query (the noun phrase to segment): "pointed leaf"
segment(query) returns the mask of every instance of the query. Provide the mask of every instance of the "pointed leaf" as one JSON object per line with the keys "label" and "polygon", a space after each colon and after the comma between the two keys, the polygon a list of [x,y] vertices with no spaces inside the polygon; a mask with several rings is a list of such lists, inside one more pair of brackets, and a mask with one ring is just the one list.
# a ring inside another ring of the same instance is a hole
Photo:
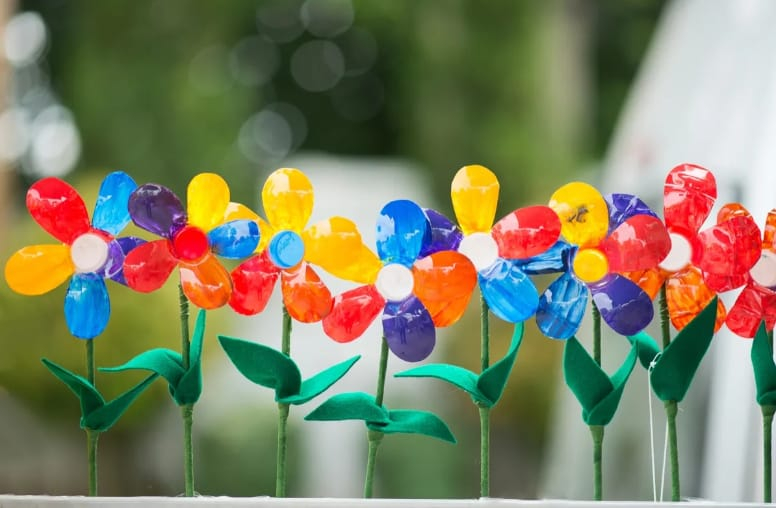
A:
{"label": "pointed leaf", "polygon": [[43,357],[42,361],[52,374],[63,382],[78,398],[80,402],[82,415],[82,425],[84,417],[93,411],[101,407],[105,402],[102,396],[90,382],[84,378],[52,362]]}
{"label": "pointed leaf", "polygon": [[139,394],[143,392],[158,376],[157,374],[152,374],[140,383],[124,393],[86,416],[84,420],[85,428],[102,432],[106,431],[112,427],[129,407]]}
{"label": "pointed leaf", "polygon": [[627,338],[631,343],[637,347],[639,360],[641,364],[645,369],[649,369],[651,364],[660,353],[660,349],[655,340],[646,332],[642,331],[632,336],[627,336]]}
{"label": "pointed leaf", "polygon": [[197,318],[191,340],[190,349],[189,369],[183,375],[175,388],[173,396],[179,405],[193,404],[198,401],[202,391],[202,377],[201,360],[204,336],[206,317],[206,313],[205,309],[200,309]]}
{"label": "pointed leaf", "polygon": [[299,394],[301,386],[301,375],[297,366],[289,357],[274,349],[254,342],[219,335],[218,339],[229,358],[241,374],[254,383],[275,390],[277,400]]}
{"label": "pointed leaf", "polygon": [[583,415],[590,411],[614,389],[611,381],[608,376],[594,360],[575,337],[571,337],[567,342],[564,349],[563,364],[564,379],[567,385],[580,403],[583,409]]}
{"label": "pointed leaf", "polygon": [[758,404],[763,405],[776,405],[776,366],[773,359],[773,350],[768,335],[765,324],[761,323],[754,338],[751,349],[751,359],[753,367],[755,380],[757,400]]}
{"label": "pointed leaf", "polygon": [[287,397],[279,398],[278,402],[282,403],[299,405],[304,403],[324,392],[345,375],[356,362],[360,359],[360,355],[356,356],[332,366],[305,380],[301,383],[301,387],[298,394]]}
{"label": "pointed leaf", "polygon": [[122,365],[114,367],[100,368],[99,370],[103,372],[119,372],[129,370],[148,370],[163,377],[171,386],[177,386],[184,372],[180,353],[167,349],[159,348],[146,351],[138,355],[126,363]]}
{"label": "pointed leaf", "polygon": [[478,376],[469,370],[454,365],[446,364],[429,364],[397,373],[393,377],[427,377],[439,379],[449,383],[461,389],[466,392],[477,402],[491,404],[480,392],[477,386]]}
{"label": "pointed leaf", "polygon": [[616,373],[610,378],[614,389],[602,399],[589,411],[583,411],[583,418],[586,424],[603,426],[608,424],[612,420],[620,402],[625,386],[634,367],[638,356],[638,347],[634,344],[629,353]]}
{"label": "pointed leaf", "polygon": [[334,395],[303,418],[310,421],[327,421],[360,420],[375,424],[386,424],[390,422],[388,411],[375,403],[374,396],[361,392],[351,392]]}
{"label": "pointed leaf", "polygon": [[515,324],[514,331],[509,349],[504,357],[482,372],[477,381],[477,387],[480,393],[489,401],[491,406],[495,405],[499,400],[502,394],[517,357],[523,335],[524,327],[522,322]]}
{"label": "pointed leaf", "polygon": [[417,434],[429,436],[455,444],[456,440],[449,428],[441,418],[430,412],[414,410],[399,410],[392,410],[388,412],[390,420],[387,424],[376,425],[371,423],[366,423],[369,429],[389,434],[394,433]]}

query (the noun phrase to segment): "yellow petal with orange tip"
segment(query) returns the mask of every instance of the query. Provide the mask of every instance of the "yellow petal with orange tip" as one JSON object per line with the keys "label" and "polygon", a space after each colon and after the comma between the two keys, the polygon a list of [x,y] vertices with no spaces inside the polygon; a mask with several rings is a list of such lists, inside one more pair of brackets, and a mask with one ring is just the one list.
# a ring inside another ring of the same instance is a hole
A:
{"label": "yellow petal with orange tip", "polygon": [[230,201],[230,193],[228,185],[222,177],[213,173],[202,173],[197,175],[190,181],[187,191],[187,211],[189,224],[196,226],[206,232],[223,223],[225,211]]}
{"label": "yellow petal with orange tip", "polygon": [[12,255],[5,265],[5,277],[9,286],[13,291],[25,295],[40,295],[48,292],[60,285],[73,275],[75,269],[71,259],[69,246],[62,244],[57,245],[34,245],[23,248]]}
{"label": "yellow petal with orange tip", "polygon": [[591,185],[581,182],[572,182],[561,187],[553,194],[548,204],[557,214],[561,223],[561,234],[569,243],[583,247],[596,247],[607,234],[609,221],[607,204],[600,192]]}
{"label": "yellow petal with orange tip", "polygon": [[268,244],[275,231],[267,222],[245,205],[235,202],[230,202],[227,207],[224,213],[224,222],[241,219],[252,220],[258,224],[260,232],[260,237],[258,246],[254,252],[262,252]]}
{"label": "yellow petal with orange tip", "polygon": [[494,221],[499,195],[499,182],[494,173],[484,166],[478,165],[469,165],[461,168],[456,174],[451,185],[451,198],[458,224],[465,235],[477,232],[486,233],[490,231]]}
{"label": "yellow petal with orange tip", "polygon": [[275,230],[290,230],[300,234],[307,223],[312,212],[314,197],[312,184],[304,173],[294,168],[282,168],[273,172],[267,179],[262,190],[262,202],[267,220]]}
{"label": "yellow petal with orange tip", "polygon": [[368,284],[373,283],[382,265],[377,256],[368,249],[363,243],[361,235],[356,225],[348,219],[341,217],[333,217],[315,224],[304,230],[301,235],[305,245],[305,260],[312,264],[319,266],[333,275],[342,279]]}

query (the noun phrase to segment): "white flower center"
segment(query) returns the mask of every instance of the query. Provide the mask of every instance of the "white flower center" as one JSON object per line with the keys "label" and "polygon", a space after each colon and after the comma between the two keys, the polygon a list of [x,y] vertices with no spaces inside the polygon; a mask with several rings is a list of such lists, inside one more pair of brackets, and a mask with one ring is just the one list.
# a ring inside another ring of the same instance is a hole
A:
{"label": "white flower center", "polygon": [[682,235],[675,233],[669,233],[671,244],[671,250],[664,260],[659,265],[659,267],[669,272],[676,272],[687,266],[690,262],[692,258],[692,247],[689,241]]}
{"label": "white flower center", "polygon": [[401,264],[393,263],[385,266],[379,271],[375,285],[379,293],[388,301],[402,301],[412,294],[414,283],[414,278],[411,270]]}
{"label": "white flower center", "polygon": [[755,282],[768,288],[776,286],[776,254],[770,251],[763,251],[759,260],[750,271],[750,275]]}
{"label": "white flower center", "polygon": [[78,273],[86,273],[95,272],[104,266],[109,256],[109,251],[107,242],[101,237],[93,233],[85,233],[74,240],[71,245],[70,252],[72,261]]}
{"label": "white flower center", "polygon": [[499,258],[498,246],[490,234],[480,232],[473,233],[463,238],[459,246],[458,251],[468,257],[475,267],[477,271],[481,271],[491,266]]}

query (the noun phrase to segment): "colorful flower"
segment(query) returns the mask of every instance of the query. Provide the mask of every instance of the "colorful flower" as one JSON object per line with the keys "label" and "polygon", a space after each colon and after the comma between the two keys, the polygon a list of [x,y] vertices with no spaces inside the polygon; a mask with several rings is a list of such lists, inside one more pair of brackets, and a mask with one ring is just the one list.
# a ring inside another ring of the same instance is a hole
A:
{"label": "colorful flower", "polygon": [[455,214],[461,229],[446,233],[447,236],[458,236],[460,244],[456,249],[471,260],[478,273],[478,280],[482,294],[492,312],[500,318],[509,322],[522,322],[534,314],[539,302],[539,296],[535,286],[524,270],[522,261],[547,251],[557,241],[561,231],[561,224],[555,212],[548,206],[534,206],[517,209],[493,224],[499,195],[499,184],[495,175],[488,169],[479,165],[470,165],[460,169],[454,178],[451,187],[451,196]]}
{"label": "colorful flower", "polygon": [[[366,284],[336,296],[331,313],[323,320],[323,327],[326,334],[337,342],[348,342],[360,337],[382,310],[383,334],[392,352],[405,361],[412,362],[421,361],[430,355],[436,343],[435,327],[452,325],[463,315],[476,283],[476,271],[471,262],[463,255],[453,250],[440,250],[424,256],[433,242],[432,226],[423,210],[415,203],[405,200],[397,200],[389,203],[383,208],[377,222],[377,256],[362,243],[360,233],[352,222],[339,218],[335,224],[329,223],[320,226],[325,231],[337,230],[335,234],[320,235],[312,256],[317,259],[329,258],[340,259],[340,263],[330,263],[326,269],[336,276]],[[442,248],[445,244],[437,242],[436,246]]]}
{"label": "colorful flower", "polygon": [[605,323],[621,335],[632,335],[643,329],[653,318],[653,307],[651,297],[622,273],[654,267],[663,259],[670,249],[670,242],[666,229],[650,208],[635,196],[623,194],[613,194],[605,198],[593,187],[585,183],[573,182],[558,189],[551,198],[549,206],[557,212],[562,224],[562,234],[566,242],[560,242],[546,254],[529,261],[524,269],[530,273],[537,273],[555,268],[553,260],[561,267],[562,275],[550,285],[541,297],[536,317],[539,328],[548,337],[563,339],[573,336],[579,328],[586,306],[589,292]]}
{"label": "colorful flower", "polygon": [[256,222],[244,219],[227,220],[227,213],[239,206],[229,202],[230,196],[228,185],[218,174],[203,173],[193,177],[188,186],[186,211],[179,199],[169,188],[156,184],[144,184],[133,192],[129,200],[129,215],[138,227],[162,237],[139,246],[126,257],[124,267],[127,283],[132,288],[141,292],[150,292],[160,288],[167,280],[175,267],[179,267],[181,285],[184,293],[192,303],[203,309],[213,309],[226,305],[232,292],[232,284],[229,274],[214,255],[235,260],[250,255],[259,244],[259,228]]}
{"label": "colorful flower", "polygon": [[29,246],[19,250],[9,259],[5,267],[5,277],[12,290],[25,295],[39,295],[49,292],[70,278],[64,309],[67,324],[73,336],[84,339],[93,339],[105,329],[110,315],[110,303],[104,279],[125,283],[122,267],[125,255],[143,241],[130,237],[114,238],[129,222],[127,204],[130,194],[137,186],[132,178],[122,172],[115,172],[108,175],[102,182],[91,223],[84,202],[75,189],[63,181],[53,177],[42,179],[31,186],[27,193],[26,203],[31,215],[40,226],[63,244]]}

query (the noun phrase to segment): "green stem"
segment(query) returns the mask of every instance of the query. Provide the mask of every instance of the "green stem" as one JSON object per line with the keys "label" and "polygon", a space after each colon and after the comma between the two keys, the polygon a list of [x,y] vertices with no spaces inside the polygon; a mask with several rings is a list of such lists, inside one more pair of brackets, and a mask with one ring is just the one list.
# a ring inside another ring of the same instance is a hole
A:
{"label": "green stem", "polygon": [[677,442],[676,418],[678,406],[676,401],[664,401],[666,411],[668,426],[669,447],[670,453],[672,492],[672,501],[676,502],[680,501],[680,488],[679,465]]}
{"label": "green stem", "polygon": [[[97,496],[98,492],[97,481],[97,445],[100,432],[92,429],[85,429],[87,438],[87,450],[88,472],[89,479],[88,488],[89,496]],[[85,340],[86,344],[86,362],[87,380],[95,387],[95,373],[94,344],[93,339]]]}
{"label": "green stem", "polygon": [[[184,482],[185,496],[190,497],[194,496],[194,479],[193,456],[192,430],[193,420],[193,403],[181,406],[183,424],[184,450]],[[179,284],[179,300],[181,332],[181,353],[184,370],[188,370],[190,363],[189,312],[189,303],[181,284]]]}
{"label": "green stem", "polygon": [[594,501],[600,501],[603,499],[602,480],[602,452],[604,433],[605,427],[600,425],[590,425],[590,429],[593,440],[594,484]]}
{"label": "green stem", "polygon": [[[290,408],[290,404],[278,403],[277,455],[276,462],[276,486],[275,493],[276,497],[286,497],[287,477],[286,467],[287,465],[287,424]],[[281,352],[285,355],[290,357],[290,342],[292,327],[292,323],[290,315],[284,305],[282,311],[282,337]]]}
{"label": "green stem", "polygon": [[[371,498],[373,495],[373,484],[377,453],[380,444],[384,436],[384,433],[370,429],[368,432],[368,454],[364,487],[364,498]],[[384,336],[381,341],[381,351],[377,382],[377,387],[375,399],[375,403],[379,406],[383,406],[384,391],[389,348]]]}
{"label": "green stem", "polygon": [[[481,432],[480,439],[480,494],[481,498],[489,497],[489,459],[490,425],[490,407],[483,405],[479,405],[480,427]],[[481,294],[481,371],[484,372],[489,366],[489,307],[483,295]]]}
{"label": "green stem", "polygon": [[763,420],[763,501],[767,503],[772,503],[772,426],[774,415],[776,411],[776,406],[769,405],[761,406]]}
{"label": "green stem", "polygon": [[601,314],[595,303],[592,303],[593,334],[593,356],[596,363],[600,366],[601,364]]}
{"label": "green stem", "polygon": [[670,330],[670,318],[667,304],[666,287],[664,283],[660,288],[659,299],[659,304],[660,322],[663,350],[670,344],[671,337]]}

